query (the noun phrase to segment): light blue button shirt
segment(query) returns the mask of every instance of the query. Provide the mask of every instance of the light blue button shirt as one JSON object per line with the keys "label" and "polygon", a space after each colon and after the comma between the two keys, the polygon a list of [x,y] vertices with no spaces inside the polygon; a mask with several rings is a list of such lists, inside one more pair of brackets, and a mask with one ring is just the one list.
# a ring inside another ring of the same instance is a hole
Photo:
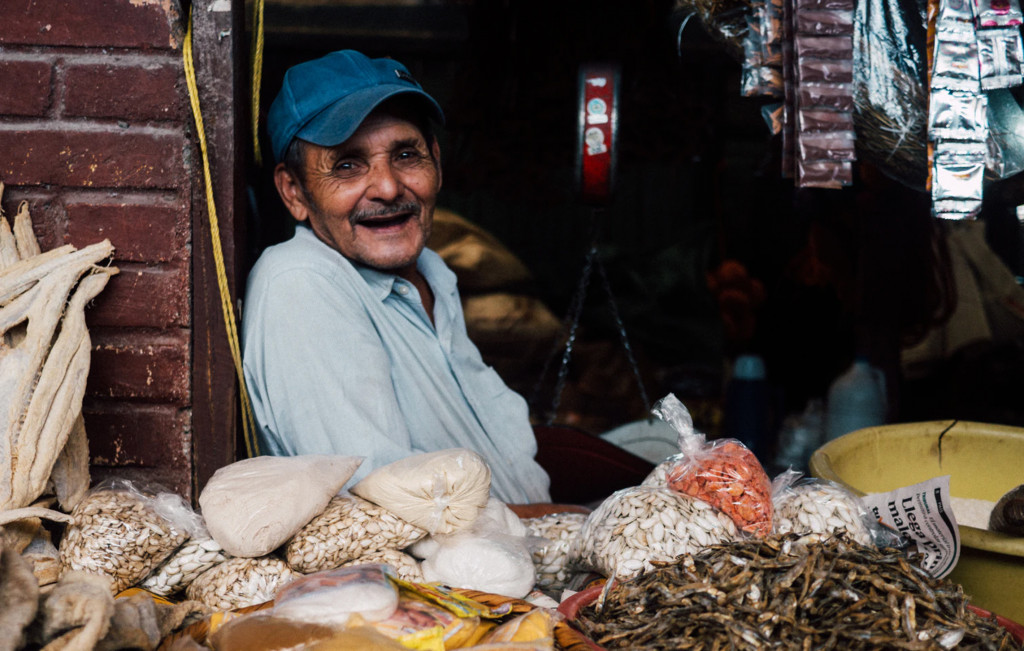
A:
{"label": "light blue button shirt", "polygon": [[548,474],[534,461],[536,446],[525,400],[506,386],[494,369],[485,364],[467,334],[454,274],[434,251],[424,250],[416,264],[435,294],[434,325],[429,320],[414,285],[396,276],[357,266],[317,238],[308,227],[300,226],[292,239],[264,250],[249,276],[242,328],[243,366],[258,429],[261,453],[276,455],[331,453],[366,457],[349,486],[375,468],[416,453],[462,447],[479,452],[492,470],[492,494],[506,503],[550,502]]}

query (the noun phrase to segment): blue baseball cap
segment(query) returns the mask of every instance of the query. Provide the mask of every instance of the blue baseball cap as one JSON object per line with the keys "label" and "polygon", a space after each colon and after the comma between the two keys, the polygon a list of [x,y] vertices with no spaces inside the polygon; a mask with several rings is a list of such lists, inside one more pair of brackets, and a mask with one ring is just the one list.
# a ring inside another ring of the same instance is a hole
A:
{"label": "blue baseball cap", "polygon": [[384,101],[397,95],[407,95],[420,99],[428,117],[441,124],[445,123],[443,113],[438,103],[426,92],[401,63],[389,58],[372,59],[355,50],[342,50],[293,66],[285,74],[281,89],[268,111],[267,124],[275,160],[280,163],[294,137],[325,147],[335,146],[347,140],[371,112]]}

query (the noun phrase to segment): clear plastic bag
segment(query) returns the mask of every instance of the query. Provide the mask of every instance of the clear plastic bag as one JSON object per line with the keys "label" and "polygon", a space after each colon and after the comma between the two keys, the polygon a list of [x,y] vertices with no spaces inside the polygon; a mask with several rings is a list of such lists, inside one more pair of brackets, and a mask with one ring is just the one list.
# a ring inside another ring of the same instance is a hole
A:
{"label": "clear plastic bag", "polygon": [[773,481],[773,500],[775,507],[774,532],[778,534],[794,533],[800,535],[799,542],[803,544],[818,542],[830,537],[842,534],[851,540],[860,544],[881,547],[904,547],[899,533],[881,524],[858,496],[845,486],[823,479],[804,476],[802,472],[791,468],[779,474]]}
{"label": "clear plastic bag", "polygon": [[503,512],[509,507],[492,500],[489,507],[469,527],[452,534],[432,536],[436,545],[421,563],[424,580],[431,582],[440,582],[450,586],[476,590],[517,598],[524,598],[534,586],[536,578],[532,557],[528,545],[526,528],[517,518],[512,523]]}
{"label": "clear plastic bag", "polygon": [[421,539],[427,534],[425,530],[406,522],[386,509],[356,496],[340,494],[331,499],[324,511],[301,528],[285,545],[285,556],[290,566],[297,571],[307,573],[333,569],[368,554],[388,549],[399,550]]}
{"label": "clear plastic bag", "polygon": [[77,570],[108,576],[112,582],[111,589],[115,594],[137,584],[166,559],[201,526],[201,519],[181,497],[156,485],[144,485],[124,479],[111,479],[100,483],[91,489],[71,513],[74,522],[65,531],[59,546],[61,573]]}
{"label": "clear plastic bag", "polygon": [[670,489],[706,502],[729,516],[742,531],[762,538],[772,531],[772,503],[771,480],[752,451],[736,439],[720,439],[708,442],[702,434],[694,430],[691,417],[683,404],[673,395],[669,394],[655,405],[653,412],[674,427],[679,433],[680,455],[671,459],[664,467],[666,484]]}
{"label": "clear plastic bag", "polygon": [[387,566],[379,564],[367,564],[324,571],[302,577],[291,582],[278,590],[272,610],[273,615],[290,619],[341,627],[345,626],[353,616],[358,615],[363,621],[373,622],[389,618],[399,606],[399,588],[389,579],[390,571]]}
{"label": "clear plastic bag", "polygon": [[697,552],[710,545],[736,540],[741,536],[732,520],[718,509],[703,501],[665,487],[637,486],[616,491],[588,515],[578,536],[570,547],[570,567],[596,571],[610,578],[627,579],[653,568],[652,561],[671,561],[678,555]]}

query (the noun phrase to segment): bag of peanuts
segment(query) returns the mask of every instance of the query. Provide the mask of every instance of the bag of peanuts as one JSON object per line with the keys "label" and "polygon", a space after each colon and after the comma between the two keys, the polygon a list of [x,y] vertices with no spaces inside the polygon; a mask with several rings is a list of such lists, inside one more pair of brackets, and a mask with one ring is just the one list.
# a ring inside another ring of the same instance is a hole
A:
{"label": "bag of peanuts", "polygon": [[627,579],[653,568],[652,561],[670,561],[682,554],[693,554],[710,545],[738,540],[741,535],[731,518],[704,501],[665,487],[639,486],[619,490],[610,496],[588,515],[570,549],[570,567],[596,571],[610,578]]}
{"label": "bag of peanuts", "polygon": [[112,581],[111,590],[116,594],[139,583],[201,527],[201,519],[181,497],[154,484],[146,486],[126,479],[104,480],[91,489],[71,513],[73,520],[64,533],[59,546],[61,574],[78,570],[109,576]]}
{"label": "bag of peanuts", "polygon": [[386,509],[356,496],[341,493],[331,498],[323,512],[315,517],[298,531],[286,544],[284,549],[287,562],[292,569],[306,574],[335,568],[368,554],[386,549],[399,550],[427,536],[426,530],[406,522]]}
{"label": "bag of peanuts", "polygon": [[665,482],[670,489],[702,500],[721,510],[743,531],[758,537],[764,537],[771,533],[773,512],[771,481],[755,454],[738,440],[729,438],[707,441],[704,435],[694,429],[691,417],[685,407],[672,393],[654,405],[652,412],[670,424],[679,434],[680,453],[658,465],[665,471]]}

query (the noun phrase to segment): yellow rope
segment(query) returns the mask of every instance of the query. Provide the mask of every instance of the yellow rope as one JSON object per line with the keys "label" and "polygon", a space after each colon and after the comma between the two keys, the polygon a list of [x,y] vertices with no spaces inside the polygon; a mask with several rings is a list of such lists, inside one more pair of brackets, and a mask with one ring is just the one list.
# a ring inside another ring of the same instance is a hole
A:
{"label": "yellow rope", "polygon": [[264,0],[254,0],[253,7],[252,44],[251,49],[252,81],[251,100],[252,136],[254,159],[257,166],[262,166],[262,156],[259,141],[259,132],[260,100],[263,59],[264,35]]}
{"label": "yellow rope", "polygon": [[254,421],[251,405],[244,378],[241,361],[241,353],[235,316],[227,280],[219,229],[214,200],[206,137],[199,102],[198,91],[192,53],[192,16],[190,11],[188,26],[183,46],[183,58],[191,106],[196,126],[202,157],[207,204],[208,208],[212,246],[222,307],[228,339],[238,381],[242,406],[242,420],[244,437],[247,453],[251,457],[260,454],[254,435]]}

